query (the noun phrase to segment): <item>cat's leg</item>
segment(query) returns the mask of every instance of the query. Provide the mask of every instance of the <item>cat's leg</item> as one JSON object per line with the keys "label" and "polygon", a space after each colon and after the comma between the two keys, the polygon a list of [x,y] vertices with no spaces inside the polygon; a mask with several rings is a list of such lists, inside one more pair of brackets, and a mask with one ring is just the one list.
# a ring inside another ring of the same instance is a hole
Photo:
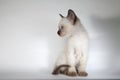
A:
{"label": "cat's leg", "polygon": [[74,52],[74,48],[70,47],[68,47],[66,53],[67,64],[71,66],[69,67],[67,73],[66,71],[66,75],[71,76],[77,76],[77,74],[75,66],[75,61]]}
{"label": "cat's leg", "polygon": [[52,73],[54,75],[61,74],[65,74],[67,70],[67,68],[71,67],[66,63],[66,58],[65,53],[61,53],[58,57],[56,61],[54,69]]}
{"label": "cat's leg", "polygon": [[85,48],[84,51],[83,49],[80,57],[79,64],[80,64],[78,68],[78,75],[81,76],[87,76],[89,74],[86,72],[87,62],[88,58],[88,54]]}

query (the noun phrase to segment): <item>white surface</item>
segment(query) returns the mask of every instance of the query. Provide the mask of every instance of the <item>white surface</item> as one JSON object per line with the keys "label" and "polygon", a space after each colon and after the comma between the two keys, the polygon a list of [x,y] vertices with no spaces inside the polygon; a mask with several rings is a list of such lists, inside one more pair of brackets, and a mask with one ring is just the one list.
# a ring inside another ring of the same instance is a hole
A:
{"label": "white surface", "polygon": [[[59,37],[56,33],[57,33],[57,26],[60,18],[58,14],[60,13],[64,15],[66,15],[69,8],[73,9],[81,20],[85,26],[89,33],[90,37],[90,49],[89,53],[90,55],[87,70],[90,73],[97,73],[97,74],[93,76],[92,75],[87,78],[96,78],[96,75],[100,78],[104,75],[105,76],[106,74],[106,77],[111,75],[115,76],[120,75],[120,42],[120,11],[119,9],[120,5],[120,1],[118,0],[77,0],[73,1],[67,0],[58,0],[60,1],[54,0],[51,1],[47,0],[0,0],[0,76],[3,77],[10,77],[11,72],[16,72],[16,76],[13,73],[14,77],[20,76],[19,72],[27,72],[30,74],[24,73],[27,75],[35,74],[39,75],[39,71],[40,73],[42,69],[44,71],[41,72],[47,71],[48,77],[50,77],[48,71],[52,71],[53,65],[58,54],[62,51],[63,39]],[[25,75],[20,77],[23,78]],[[46,78],[46,75],[43,76]]]}
{"label": "white surface", "polygon": [[33,80],[40,79],[120,79],[120,76],[119,75],[115,75],[111,74],[113,75],[107,74],[98,74],[100,73],[96,74],[98,73],[92,73],[90,74],[86,77],[82,77],[78,76],[74,77],[70,77],[63,75],[55,75],[55,76],[50,74],[49,72],[40,72],[36,73],[22,72],[18,72],[20,73],[16,72],[18,73],[14,72],[10,73],[12,72],[8,73],[3,73],[0,75],[0,79],[2,80],[3,79],[9,79],[7,80],[14,79],[24,79],[22,80],[27,79]]}

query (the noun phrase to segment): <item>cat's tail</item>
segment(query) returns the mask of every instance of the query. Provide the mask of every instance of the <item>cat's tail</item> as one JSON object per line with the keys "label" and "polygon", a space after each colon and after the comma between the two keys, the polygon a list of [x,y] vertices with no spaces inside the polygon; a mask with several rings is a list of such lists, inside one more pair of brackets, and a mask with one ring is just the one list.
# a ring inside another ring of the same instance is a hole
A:
{"label": "cat's tail", "polygon": [[54,75],[56,75],[60,73],[60,69],[63,67],[67,67],[66,68],[70,67],[70,65],[62,64],[64,65],[58,65],[60,66],[56,67],[52,73]]}

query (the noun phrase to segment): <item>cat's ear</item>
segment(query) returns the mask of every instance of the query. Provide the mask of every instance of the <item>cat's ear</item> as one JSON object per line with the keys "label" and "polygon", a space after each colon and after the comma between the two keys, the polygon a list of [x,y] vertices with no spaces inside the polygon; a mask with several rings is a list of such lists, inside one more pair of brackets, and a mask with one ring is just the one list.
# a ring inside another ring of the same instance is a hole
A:
{"label": "cat's ear", "polygon": [[76,23],[77,19],[77,17],[74,11],[70,9],[69,8],[67,16],[68,20],[72,22],[74,25]]}
{"label": "cat's ear", "polygon": [[59,14],[61,18],[63,18],[65,17],[61,14]]}

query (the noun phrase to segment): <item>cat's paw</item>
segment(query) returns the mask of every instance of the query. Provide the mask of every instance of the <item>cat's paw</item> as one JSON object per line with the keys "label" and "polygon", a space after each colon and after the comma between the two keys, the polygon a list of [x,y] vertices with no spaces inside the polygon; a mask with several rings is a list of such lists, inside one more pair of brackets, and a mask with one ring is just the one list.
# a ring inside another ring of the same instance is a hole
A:
{"label": "cat's paw", "polygon": [[87,72],[79,72],[78,75],[81,76],[85,77],[89,75],[88,74]]}
{"label": "cat's paw", "polygon": [[66,72],[67,77],[68,76],[73,76],[71,77],[77,76],[77,73],[75,72]]}

